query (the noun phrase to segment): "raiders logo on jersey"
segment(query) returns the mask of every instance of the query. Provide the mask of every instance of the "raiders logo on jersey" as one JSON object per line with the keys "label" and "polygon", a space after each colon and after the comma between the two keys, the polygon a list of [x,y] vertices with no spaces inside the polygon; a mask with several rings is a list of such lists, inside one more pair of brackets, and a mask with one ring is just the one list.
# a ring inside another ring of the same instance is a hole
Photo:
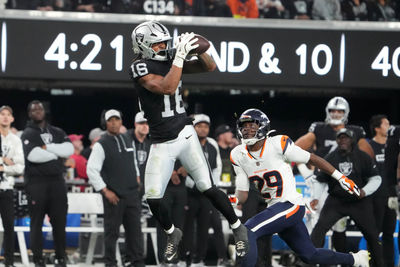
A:
{"label": "raiders logo on jersey", "polygon": [[339,163],[339,168],[340,172],[344,173],[343,174],[343,175],[348,176],[350,175],[352,171],[353,163],[351,162],[343,162]]}

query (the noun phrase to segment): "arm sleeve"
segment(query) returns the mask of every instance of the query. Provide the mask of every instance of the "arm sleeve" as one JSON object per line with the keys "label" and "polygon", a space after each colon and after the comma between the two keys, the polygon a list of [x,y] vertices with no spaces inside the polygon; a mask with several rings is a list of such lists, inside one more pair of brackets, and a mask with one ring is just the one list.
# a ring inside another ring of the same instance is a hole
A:
{"label": "arm sleeve", "polygon": [[52,153],[53,153],[57,156],[63,158],[67,158],[73,154],[74,153],[74,149],[72,143],[70,142],[64,142],[60,144],[50,144],[46,145],[46,150],[47,150]]}
{"label": "arm sleeve", "polygon": [[15,164],[10,166],[4,165],[4,171],[6,174],[11,176],[22,175],[25,167],[24,155],[21,140],[18,138],[16,138],[13,145],[11,149],[15,150],[11,159],[14,163]]}
{"label": "arm sleeve", "polygon": [[[134,159],[135,170],[138,177],[139,176],[140,178],[140,173],[138,165],[137,157],[137,153],[136,149],[135,142],[136,141],[132,140],[133,153]],[[142,176],[141,178],[143,178]]]}
{"label": "arm sleeve", "polygon": [[27,160],[33,163],[43,163],[48,162],[53,160],[57,160],[58,157],[54,154],[39,147],[34,147],[30,152],[27,157]]}
{"label": "arm sleeve", "polygon": [[87,165],[87,173],[90,183],[92,184],[96,191],[99,191],[106,187],[106,184],[105,184],[103,179],[100,174],[103,164],[105,157],[104,149],[102,147],[99,143],[95,143],[95,144],[92,149]]}
{"label": "arm sleeve", "polygon": [[239,166],[233,165],[235,173],[236,173],[236,190],[243,191],[249,191],[249,183],[248,178],[246,174],[243,169]]}
{"label": "arm sleeve", "polygon": [[185,182],[185,186],[192,189],[195,187],[195,183],[193,179],[188,175],[189,176],[186,176]]}
{"label": "arm sleeve", "polygon": [[212,171],[214,182],[214,184],[218,186],[222,172],[222,163],[220,155],[220,153],[218,145],[215,140],[211,138],[207,138],[210,144],[215,148],[217,153],[216,156],[216,169],[215,167]]}
{"label": "arm sleeve", "polygon": [[381,184],[382,180],[381,176],[377,175],[371,177],[370,178],[369,176],[367,184],[362,188],[367,196],[371,195],[372,194],[378,189]]}
{"label": "arm sleeve", "polygon": [[282,136],[281,139],[281,146],[284,157],[287,162],[306,163],[309,161],[310,157],[310,153],[302,149],[293,143],[293,142],[290,138],[286,136]]}

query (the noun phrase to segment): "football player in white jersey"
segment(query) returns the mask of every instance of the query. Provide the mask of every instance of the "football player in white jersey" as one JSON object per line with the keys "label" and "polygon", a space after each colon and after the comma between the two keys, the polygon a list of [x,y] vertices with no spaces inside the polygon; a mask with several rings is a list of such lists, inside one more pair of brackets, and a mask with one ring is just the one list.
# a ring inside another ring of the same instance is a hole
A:
{"label": "football player in white jersey", "polygon": [[244,203],[247,199],[250,182],[254,182],[269,207],[248,220],[245,224],[248,229],[248,235],[250,248],[247,256],[242,260],[242,266],[255,266],[257,258],[256,239],[262,236],[277,233],[298,255],[305,262],[311,264],[328,264],[332,265],[343,264],[355,266],[369,266],[369,257],[368,252],[364,250],[354,254],[340,253],[327,249],[315,248],[311,241],[306,228],[302,220],[305,212],[305,208],[302,196],[296,189],[295,179],[291,167],[291,162],[302,163],[310,163],[330,175],[339,182],[343,189],[350,193],[359,196],[360,192],[358,186],[323,159],[296,146],[288,136],[280,135],[269,137],[270,129],[270,122],[267,116],[261,111],[257,109],[248,109],[238,119],[237,126],[238,134],[241,139],[242,143],[231,151],[231,160],[237,175],[236,180],[236,194],[238,203]]}

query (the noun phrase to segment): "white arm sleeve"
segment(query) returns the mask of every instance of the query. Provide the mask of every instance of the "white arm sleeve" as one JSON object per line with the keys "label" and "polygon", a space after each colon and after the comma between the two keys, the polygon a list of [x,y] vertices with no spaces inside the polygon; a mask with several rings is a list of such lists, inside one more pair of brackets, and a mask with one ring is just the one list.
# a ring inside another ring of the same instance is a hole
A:
{"label": "white arm sleeve", "polygon": [[193,179],[188,175],[189,176],[186,176],[185,182],[185,186],[192,189],[195,187],[195,183]]}
{"label": "white arm sleeve", "polygon": [[23,149],[21,140],[19,139],[20,138],[16,139],[11,149],[15,149],[15,150],[11,159],[14,163],[14,165],[4,165],[4,173],[7,175],[13,176],[18,175],[22,175],[25,167],[25,163]]}
{"label": "white arm sleeve", "polygon": [[87,167],[87,174],[90,182],[93,186],[96,191],[99,191],[106,187],[106,184],[105,184],[103,179],[100,174],[105,157],[104,149],[102,147],[99,143],[95,143],[95,144],[92,149],[92,151],[88,160]]}
{"label": "white arm sleeve", "polygon": [[134,159],[134,163],[137,176],[141,178],[142,180],[143,178],[144,177],[140,177],[140,172],[138,166],[137,156],[136,152],[137,152],[136,150],[135,141],[132,141],[133,153]]}
{"label": "white arm sleeve", "polygon": [[372,194],[378,189],[381,184],[382,180],[381,176],[377,175],[376,175],[369,178],[367,184],[362,188],[367,196],[371,195]]}
{"label": "white arm sleeve", "polygon": [[241,167],[233,165],[235,173],[236,173],[236,181],[235,179],[236,187],[236,191],[249,191],[249,181],[247,175]]}
{"label": "white arm sleeve", "polygon": [[286,150],[284,154],[284,158],[285,158],[287,162],[303,163],[307,163],[309,161],[310,157],[310,153],[302,149],[296,145],[292,143],[293,144],[288,145]]}
{"label": "white arm sleeve", "polygon": [[221,160],[219,148],[217,143],[214,139],[207,137],[207,141],[212,145],[214,146],[217,152],[216,161],[216,169],[215,167],[212,171],[213,177],[213,181],[216,186],[218,186],[220,182],[220,178],[222,173],[222,162]]}
{"label": "white arm sleeve", "polygon": [[53,153],[59,157],[63,158],[67,158],[73,154],[74,153],[74,149],[72,143],[70,142],[64,142],[60,144],[50,144],[46,145],[46,150],[47,150],[52,153]]}
{"label": "white arm sleeve", "polygon": [[32,151],[28,154],[27,159],[29,161],[35,163],[43,163],[48,162],[52,160],[57,160],[58,157],[54,154],[41,148],[42,147],[36,147],[31,150]]}

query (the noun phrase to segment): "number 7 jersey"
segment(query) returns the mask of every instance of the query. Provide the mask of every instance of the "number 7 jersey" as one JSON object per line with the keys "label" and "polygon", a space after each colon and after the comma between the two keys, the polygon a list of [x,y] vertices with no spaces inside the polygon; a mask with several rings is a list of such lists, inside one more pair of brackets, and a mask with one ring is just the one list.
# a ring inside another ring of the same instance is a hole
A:
{"label": "number 7 jersey", "polygon": [[153,143],[160,143],[174,139],[178,137],[179,132],[183,129],[185,125],[190,124],[192,120],[187,116],[183,103],[181,91],[181,81],[173,95],[165,95],[154,93],[143,87],[139,82],[139,79],[149,74],[153,74],[162,76],[166,76],[172,65],[172,61],[158,61],[146,59],[139,59],[132,63],[130,70],[130,76],[134,81],[134,85],[139,97],[139,103],[141,108],[144,112],[144,116],[148,120],[151,139]]}
{"label": "number 7 jersey", "polygon": [[288,201],[294,204],[300,205],[304,205],[303,199],[301,194],[296,191],[296,182],[291,167],[291,162],[303,163],[307,163],[310,157],[310,153],[295,145],[289,137],[284,135],[279,135],[272,137],[267,137],[264,142],[263,147],[258,151],[249,151],[246,145],[242,144],[236,147],[232,150],[230,158],[236,174],[236,190],[243,191],[249,191],[249,186],[252,181],[269,206],[279,202],[283,202]]}

